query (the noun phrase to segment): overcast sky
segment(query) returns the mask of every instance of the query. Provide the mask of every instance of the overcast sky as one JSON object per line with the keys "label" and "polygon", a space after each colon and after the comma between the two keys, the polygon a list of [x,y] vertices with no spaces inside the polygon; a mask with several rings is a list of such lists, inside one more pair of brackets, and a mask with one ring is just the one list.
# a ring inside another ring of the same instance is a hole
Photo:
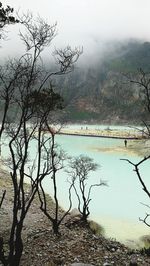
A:
{"label": "overcast sky", "polygon": [[134,38],[150,40],[150,0],[42,0],[9,0],[2,3],[8,4],[18,10],[22,11],[31,10],[35,14],[39,14],[47,19],[51,23],[58,22],[58,34],[54,42],[59,45],[67,45],[67,44],[84,47],[85,54],[88,52],[92,52],[99,47],[103,46],[106,41],[114,40],[122,40],[128,38]]}

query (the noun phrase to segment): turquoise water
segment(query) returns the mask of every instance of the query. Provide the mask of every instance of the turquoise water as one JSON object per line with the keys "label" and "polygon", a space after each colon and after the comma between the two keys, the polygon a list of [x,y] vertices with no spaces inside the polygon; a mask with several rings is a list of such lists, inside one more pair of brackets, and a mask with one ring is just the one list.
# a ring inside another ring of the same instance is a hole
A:
{"label": "turquoise water", "polygon": [[[131,165],[125,161],[119,160],[122,158],[126,158],[135,163],[139,161],[141,158],[137,156],[127,154],[127,150],[124,146],[123,140],[113,139],[108,139],[88,137],[68,136],[57,136],[56,140],[69,155],[76,156],[83,154],[89,156],[94,159],[94,161],[100,165],[100,169],[89,177],[89,183],[97,183],[100,178],[107,181],[108,186],[99,187],[94,189],[91,196],[92,200],[90,206],[91,214],[90,218],[102,224],[106,230],[106,235],[115,238],[124,242],[128,242],[128,240],[138,239],[141,235],[149,233],[149,228],[139,221],[139,217],[143,218],[145,214],[148,210],[140,202],[147,204],[149,204],[149,200],[143,191],[136,175]],[[67,174],[62,172],[58,175],[59,199],[60,205],[67,209],[68,203],[67,190],[68,192]],[[149,162],[147,162],[142,169],[144,179],[148,184],[149,176]],[[48,183],[50,181],[45,181],[45,188],[49,194],[53,193]],[[109,152],[102,152],[103,148],[108,148]],[[74,206],[72,207],[76,207],[77,202],[73,198]]]}
{"label": "turquoise water", "polygon": [[[76,156],[83,154],[93,158],[95,162],[99,164],[100,168],[89,177],[89,184],[96,183],[101,179],[107,181],[107,186],[103,186],[93,189],[91,196],[92,200],[90,206],[91,213],[90,218],[98,222],[105,228],[106,236],[112,237],[129,244],[134,240],[138,240],[143,234],[148,234],[150,229],[141,222],[139,221],[139,217],[143,218],[148,209],[139,202],[149,204],[149,199],[143,191],[136,175],[131,165],[125,161],[120,160],[121,158],[125,159],[126,158],[136,163],[142,158],[131,154],[127,152],[127,148],[124,147],[124,140],[88,137],[57,135],[56,138],[56,142],[71,156]],[[68,190],[67,173],[62,171],[61,171],[57,178],[58,187],[59,203],[65,210],[68,206]],[[142,168],[142,174],[147,184],[149,183],[149,161]],[[44,187],[47,193],[53,195],[51,180],[45,178]],[[30,146],[32,155],[36,152],[34,143]],[[77,206],[77,202],[73,194],[73,208]],[[4,145],[3,151],[4,155],[8,153],[7,149]]]}
{"label": "turquoise water", "polygon": [[[109,149],[119,147],[117,146],[122,146],[126,152],[123,141],[121,140],[108,139],[96,138],[83,137],[65,136],[58,136],[57,141],[64,149],[69,155],[73,156],[77,156],[81,154],[89,156],[94,159],[94,161],[100,165],[100,170],[92,174],[92,180],[97,182],[100,178],[107,181],[108,187],[95,188],[93,198],[93,203],[91,203],[92,213],[96,215],[99,213],[112,215],[116,217],[129,218],[137,220],[138,216],[140,215],[139,210],[143,213],[143,206],[139,206],[139,201],[143,200],[147,202],[149,201],[141,189],[141,187],[132,166],[126,162],[119,159],[123,158],[127,158],[135,162],[137,162],[141,159],[138,157],[126,155],[126,153],[119,154],[114,151],[112,153],[102,152],[96,149],[104,147],[109,147]],[[144,168],[144,174],[148,181],[148,163]]]}

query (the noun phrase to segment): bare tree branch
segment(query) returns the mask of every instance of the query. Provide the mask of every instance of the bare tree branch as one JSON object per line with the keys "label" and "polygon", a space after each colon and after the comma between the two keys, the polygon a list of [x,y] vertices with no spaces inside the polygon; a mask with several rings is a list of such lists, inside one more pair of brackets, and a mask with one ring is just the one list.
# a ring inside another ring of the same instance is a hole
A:
{"label": "bare tree branch", "polygon": [[67,170],[67,172],[69,176],[69,182],[73,187],[78,200],[78,209],[81,214],[81,219],[85,224],[87,221],[87,219],[90,213],[89,208],[89,204],[91,200],[90,195],[91,197],[91,192],[92,188],[97,186],[106,185],[106,182],[99,181],[101,182],[99,183],[90,185],[88,189],[87,188],[87,184],[86,182],[88,178],[89,173],[92,171],[96,171],[98,167],[98,165],[92,161],[94,160],[86,156],[80,155],[79,157],[71,158],[69,164],[69,170]]}
{"label": "bare tree branch", "polygon": [[[45,209],[45,213],[47,213],[46,197],[42,188],[42,181],[47,176],[51,176],[55,192],[54,197],[56,205],[55,212],[55,216],[50,219],[53,223],[55,232],[57,231],[60,224],[69,211],[72,205],[71,198],[71,186],[69,189],[69,197],[70,205],[68,211],[59,218],[59,205],[57,191],[56,173],[64,167],[64,161],[66,158],[63,152],[58,153],[54,139],[54,135],[49,124],[57,110],[63,110],[63,98],[55,91],[52,86],[48,87],[47,83],[50,79],[52,75],[61,75],[69,72],[81,53],[77,49],[73,50],[69,47],[62,53],[63,49],[58,55],[61,59],[59,62],[60,67],[55,73],[48,70],[45,74],[41,60],[41,55],[44,49],[50,45],[56,34],[56,28],[57,24],[51,25],[39,17],[35,20],[31,13],[18,18],[25,32],[20,32],[20,37],[26,48],[26,53],[18,59],[10,60],[5,66],[1,66],[0,71],[0,82],[1,90],[0,99],[3,103],[3,111],[2,126],[0,130],[0,139],[5,129],[5,134],[8,139],[10,175],[12,181],[13,195],[13,202],[12,221],[9,239],[7,247],[7,252],[5,252],[3,244],[0,250],[1,255],[0,258],[2,262],[4,254],[6,264],[19,266],[23,248],[22,233],[24,220],[37,192],[41,202],[41,209]],[[31,144],[36,142],[33,161],[30,160],[31,150]],[[26,193],[25,183],[28,178],[29,182],[29,194]],[[45,129],[50,133],[50,137],[47,136],[47,132],[43,130]]]}
{"label": "bare tree branch", "polygon": [[4,190],[2,194],[2,196],[0,202],[0,210],[1,208],[6,194],[6,190]]}
{"label": "bare tree branch", "polygon": [[150,223],[148,222],[147,221],[147,220],[150,216],[150,214],[146,214],[145,218],[143,219],[139,218],[139,221],[141,221],[149,227],[150,227]]}

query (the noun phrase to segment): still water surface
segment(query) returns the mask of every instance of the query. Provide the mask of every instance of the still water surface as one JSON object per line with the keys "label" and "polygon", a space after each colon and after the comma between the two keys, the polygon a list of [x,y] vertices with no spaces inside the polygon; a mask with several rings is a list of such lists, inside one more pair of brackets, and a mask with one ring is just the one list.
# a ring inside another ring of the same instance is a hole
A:
{"label": "still water surface", "polygon": [[[91,213],[90,219],[93,219],[105,227],[106,236],[108,236],[127,243],[130,244],[130,241],[136,240],[141,236],[149,233],[149,228],[139,221],[139,217],[143,218],[145,214],[148,210],[140,202],[148,204],[149,202],[147,197],[143,191],[132,166],[125,161],[119,160],[122,158],[127,158],[133,162],[138,162],[141,158],[127,152],[127,148],[124,147],[124,141],[117,139],[108,139],[88,137],[72,136],[57,136],[57,141],[68,154],[72,156],[76,156],[83,154],[92,157],[96,163],[100,164],[101,168],[89,178],[89,182],[98,182],[100,178],[107,181],[108,186],[99,187],[94,189],[92,195],[92,200],[90,205]],[[59,199],[61,207],[67,208],[68,204],[67,196],[68,186],[66,180],[67,178],[66,173],[61,173],[58,179],[60,196]],[[143,166],[142,172],[147,183],[149,178],[148,162]],[[46,180],[45,188],[49,193],[49,186]],[[77,207],[76,202],[74,198],[74,207]],[[103,150],[105,147],[105,153]]]}
{"label": "still water surface", "polygon": [[[139,237],[145,234],[149,234],[149,228],[139,221],[139,217],[143,218],[148,209],[140,203],[150,204],[146,195],[143,191],[132,166],[125,161],[119,160],[122,158],[127,158],[136,164],[141,158],[132,154],[128,153],[128,148],[125,148],[124,144],[124,140],[90,137],[56,135],[56,142],[69,154],[67,155],[76,156],[83,154],[95,159],[93,160],[100,165],[100,168],[89,177],[89,184],[96,183],[101,179],[107,181],[108,186],[95,187],[91,195],[92,200],[90,206],[91,213],[90,218],[101,224],[105,230],[106,236],[114,238],[127,244],[133,244],[133,240],[137,241]],[[65,210],[68,206],[68,190],[67,173],[61,172],[58,177],[57,181],[58,183],[59,203]],[[149,183],[149,161],[142,168],[142,173],[147,184]],[[53,195],[52,187],[49,179],[45,179],[44,186],[47,193]],[[77,202],[74,196],[73,199],[73,207],[77,207]],[[31,148],[33,154],[35,150],[34,144]],[[6,147],[4,147],[4,154],[8,153]]]}

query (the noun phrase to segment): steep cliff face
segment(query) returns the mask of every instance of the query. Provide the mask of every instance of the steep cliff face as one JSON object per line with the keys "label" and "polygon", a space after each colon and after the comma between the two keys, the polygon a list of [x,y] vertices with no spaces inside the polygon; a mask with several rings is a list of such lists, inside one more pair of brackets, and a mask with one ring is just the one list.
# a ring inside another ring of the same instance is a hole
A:
{"label": "steep cliff face", "polygon": [[116,55],[104,58],[102,62],[92,67],[80,67],[69,75],[64,77],[59,84],[61,88],[61,90],[66,102],[67,117],[69,121],[99,121],[97,122],[106,121],[113,121],[117,123],[126,122],[135,122],[141,120],[145,114],[146,115],[140,94],[141,89],[139,85],[131,82],[127,75],[136,78],[138,77],[138,73],[137,69],[141,68],[145,71],[150,70],[150,43],[139,43],[135,42],[122,47]]}
{"label": "steep cliff face", "polygon": [[100,81],[98,84],[94,81],[93,85],[88,83],[88,76],[87,79],[87,90],[82,87],[78,90],[78,94],[74,93],[73,97],[68,101],[67,110],[68,119],[72,121],[81,121],[83,120],[91,122],[94,121],[100,122],[105,121],[113,121],[117,123],[135,121],[142,117],[145,111],[142,106],[141,100],[139,96],[140,88],[137,84],[132,84],[124,78],[121,74],[117,72],[109,71],[106,78],[102,83]]}

